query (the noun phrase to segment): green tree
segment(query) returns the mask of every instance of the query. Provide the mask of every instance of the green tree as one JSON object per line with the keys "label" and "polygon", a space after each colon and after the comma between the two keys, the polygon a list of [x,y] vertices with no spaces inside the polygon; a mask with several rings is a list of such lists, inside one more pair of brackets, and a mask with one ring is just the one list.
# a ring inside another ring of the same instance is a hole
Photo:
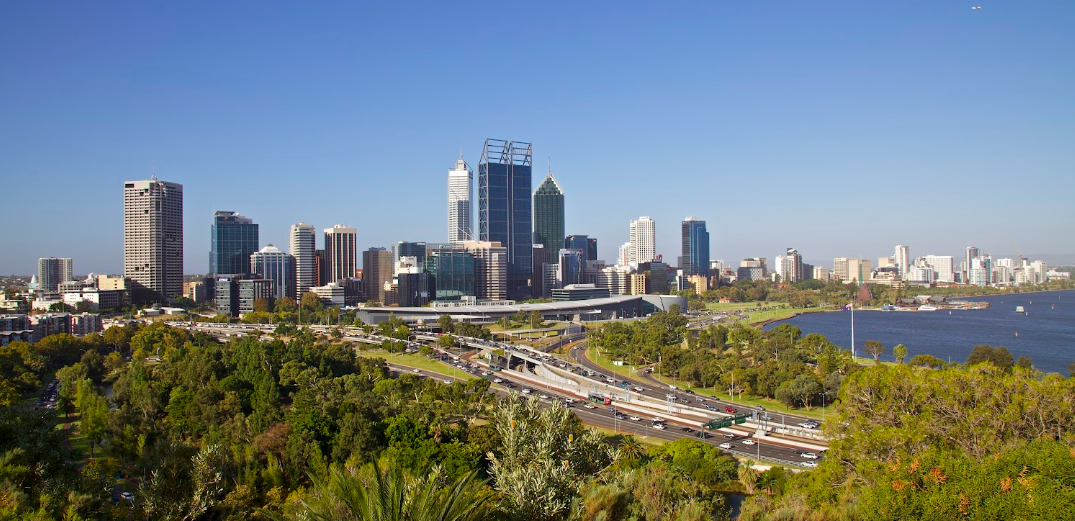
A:
{"label": "green tree", "polygon": [[493,494],[473,472],[457,479],[448,479],[438,469],[420,476],[409,476],[396,465],[388,463],[384,466],[375,464],[355,473],[335,467],[324,477],[312,476],[311,498],[302,500],[300,507],[288,509],[284,517],[288,519],[328,521],[344,520],[367,521],[478,521],[490,518],[494,512]]}
{"label": "green tree", "polygon": [[253,311],[261,313],[267,313],[272,311],[269,300],[265,298],[259,298],[254,300],[253,307]]}
{"label": "green tree", "polygon": [[442,333],[452,333],[454,329],[454,322],[450,315],[446,314],[443,314],[438,317],[438,325]]}
{"label": "green tree", "polygon": [[800,374],[792,380],[784,382],[776,391],[776,398],[791,407],[805,407],[809,409],[813,399],[820,396],[825,390],[821,382],[814,376],[810,374]]}
{"label": "green tree", "polygon": [[985,362],[989,362],[996,366],[1006,371],[1010,371],[1014,360],[1009,351],[1004,347],[994,347],[987,344],[982,344],[974,347],[966,362],[967,367]]}
{"label": "green tree", "polygon": [[879,342],[874,340],[867,340],[864,345],[864,351],[873,357],[875,361],[875,365],[879,363],[879,358],[885,353],[885,349],[883,345]]}
{"label": "green tree", "polygon": [[292,313],[297,311],[297,305],[295,300],[286,296],[284,296],[275,300],[274,311],[279,314],[286,313]]}
{"label": "green tree", "polygon": [[893,349],[893,354],[896,359],[897,363],[902,364],[906,358],[909,354],[908,348],[903,344],[897,344]]}
{"label": "green tree", "polygon": [[108,420],[108,405],[104,398],[97,394],[90,379],[84,379],[78,385],[78,406],[81,417],[79,430],[87,439],[90,443],[91,457],[94,456],[95,448],[104,438]]}

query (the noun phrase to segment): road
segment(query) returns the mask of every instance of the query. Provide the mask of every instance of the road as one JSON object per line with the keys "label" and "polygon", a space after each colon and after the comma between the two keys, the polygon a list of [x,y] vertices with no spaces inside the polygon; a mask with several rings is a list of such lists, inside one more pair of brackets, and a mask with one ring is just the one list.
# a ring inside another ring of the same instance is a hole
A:
{"label": "road", "polygon": [[[689,403],[697,407],[711,404],[720,412],[725,412],[727,407],[738,409],[742,412],[755,411],[755,407],[715,398],[693,395],[679,391],[673,392],[667,385],[647,376],[629,376],[629,370],[625,367],[622,372],[615,372],[611,374],[615,379],[628,382],[631,387],[638,386],[644,389],[643,395],[654,398],[664,400],[669,393],[676,396],[677,403]],[[609,371],[594,362],[585,356],[586,344],[580,344],[570,351],[571,358],[578,364],[596,373],[594,378],[602,380]],[[813,419],[801,416],[771,412],[766,413],[772,418],[771,423],[775,425],[797,425]]]}
{"label": "road", "polygon": [[[538,399],[543,404],[552,406],[554,402],[562,404],[569,398],[575,401],[567,406],[586,424],[640,437],[654,438],[668,441],[686,437],[699,438],[699,433],[692,428],[677,423],[670,417],[666,429],[654,429],[650,418],[642,417],[637,422],[626,419],[617,419],[614,411],[603,405],[590,409],[575,396],[556,390],[550,385],[545,388],[499,371],[485,376],[502,379],[502,383],[494,383],[491,389],[501,396],[508,396],[511,391],[517,392],[526,399]],[[788,439],[756,437],[751,429],[739,426],[709,433],[704,441],[714,446],[727,442],[732,448],[722,450],[736,455],[750,457],[792,465],[796,465],[804,461],[800,455],[802,450],[790,445]],[[191,327],[188,323],[187,328],[203,331],[221,340],[249,333],[253,329],[217,324],[198,324]],[[387,365],[394,374],[412,373],[446,383],[464,380],[448,373],[450,366],[445,365],[445,373],[434,372],[393,363]],[[343,338],[350,341],[378,344],[385,339],[377,335],[366,334],[355,328],[345,328]],[[619,376],[619,379],[645,388],[644,395],[664,401],[665,390],[654,389],[652,384]],[[592,362],[576,350],[572,350],[571,356],[579,362],[580,367],[589,367],[599,374],[607,371]],[[456,368],[481,376],[482,370],[476,364],[470,368]],[[697,398],[679,392],[678,397],[683,401]],[[698,407],[705,403],[691,402],[689,406]],[[530,394],[522,394],[523,389],[531,389]],[[465,364],[466,360],[460,360],[458,364]],[[710,403],[723,403],[706,399]],[[632,413],[624,413],[628,419]],[[417,345],[416,341],[408,345]]]}

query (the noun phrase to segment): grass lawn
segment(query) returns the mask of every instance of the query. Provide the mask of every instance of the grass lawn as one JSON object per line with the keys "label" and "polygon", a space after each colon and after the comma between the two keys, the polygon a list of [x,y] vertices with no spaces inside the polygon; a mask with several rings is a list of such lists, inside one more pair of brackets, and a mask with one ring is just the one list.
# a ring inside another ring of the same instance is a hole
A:
{"label": "grass lawn", "polygon": [[706,304],[706,309],[710,311],[733,311],[746,309],[750,308],[767,307],[771,305],[779,305],[778,303],[774,303],[763,301],[757,301],[753,302],[745,302],[737,303],[729,302],[725,303],[715,302]]}
{"label": "grass lawn", "polygon": [[787,319],[799,313],[810,312],[816,312],[824,310],[824,308],[794,308],[789,307],[770,310],[754,312],[750,312],[744,322],[748,325],[755,326],[771,321]]}
{"label": "grass lawn", "polygon": [[[453,375],[453,368],[440,362],[418,354],[408,354],[390,353],[380,350],[370,350],[368,351],[355,351],[360,356],[371,358],[381,358],[390,363],[417,368],[445,375]],[[478,377],[457,369],[454,372],[454,376],[466,379],[477,379]]]}
{"label": "grass lawn", "polygon": [[587,348],[584,354],[592,361],[603,368],[611,374],[617,373],[627,375],[634,375],[639,366],[624,365],[618,366],[612,364],[612,360],[602,354],[596,349],[591,349]]}

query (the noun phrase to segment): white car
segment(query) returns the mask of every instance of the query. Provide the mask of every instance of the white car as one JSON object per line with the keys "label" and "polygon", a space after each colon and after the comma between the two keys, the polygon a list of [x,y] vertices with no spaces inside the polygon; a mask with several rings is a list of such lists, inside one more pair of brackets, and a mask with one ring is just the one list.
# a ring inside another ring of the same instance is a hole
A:
{"label": "white car", "polygon": [[803,461],[799,463],[802,467],[809,468],[817,468],[819,464],[815,461]]}
{"label": "white car", "polygon": [[728,438],[734,438],[735,436],[735,434],[728,432],[723,432],[722,435],[723,437]]}
{"label": "white car", "polygon": [[751,445],[751,446],[756,444],[756,442],[750,439],[746,439],[741,441],[741,443],[745,445]]}
{"label": "white car", "polygon": [[411,372],[416,373],[420,373],[420,369],[416,368],[415,368],[411,370],[413,371]]}
{"label": "white car", "polygon": [[522,392],[524,394],[529,394],[533,391],[532,390],[527,388],[528,389],[523,389]]}
{"label": "white car", "polygon": [[803,458],[811,460],[816,460],[819,458],[818,455],[812,452],[804,452],[799,455]]}
{"label": "white car", "polygon": [[549,396],[545,394],[541,394],[540,397],[542,399],[549,399]]}
{"label": "white car", "polygon": [[503,383],[503,379],[499,378],[495,378],[497,379],[494,379],[494,383],[498,383],[497,384]]}
{"label": "white car", "polygon": [[642,419],[639,417],[635,416],[631,416],[629,419],[632,421],[639,421]]}
{"label": "white car", "polygon": [[656,429],[660,430],[664,430],[665,428],[664,424],[658,423],[653,425],[653,428]]}
{"label": "white car", "polygon": [[645,389],[639,386],[636,386],[632,389],[636,392],[637,392],[641,393],[645,391]]}
{"label": "white car", "polygon": [[584,406],[584,408],[590,409],[594,409],[596,408],[593,404],[587,403]]}
{"label": "white car", "polygon": [[732,449],[732,447],[730,443],[724,442],[726,443],[721,443],[719,446],[719,448],[728,450]]}

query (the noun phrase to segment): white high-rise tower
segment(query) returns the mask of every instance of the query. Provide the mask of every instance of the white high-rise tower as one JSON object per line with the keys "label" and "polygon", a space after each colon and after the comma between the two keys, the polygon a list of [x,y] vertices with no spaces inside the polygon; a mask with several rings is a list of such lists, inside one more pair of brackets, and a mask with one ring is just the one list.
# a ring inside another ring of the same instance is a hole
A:
{"label": "white high-rise tower", "polygon": [[296,281],[295,296],[297,300],[312,287],[317,286],[316,267],[316,237],[314,227],[304,222],[300,222],[291,226],[289,247],[290,253],[295,259],[295,277]]}
{"label": "white high-rise tower", "polygon": [[328,273],[327,282],[335,282],[356,277],[357,259],[356,238],[358,230],[338,223],[333,228],[324,229],[325,243],[325,256]]}
{"label": "white high-rise tower", "polygon": [[473,172],[460,155],[448,177],[448,242],[455,244],[472,239],[471,200]]}
{"label": "white high-rise tower", "polygon": [[182,295],[183,280],[183,189],[181,184],[161,181],[153,177],[148,180],[124,182],[124,275],[140,286],[137,290],[146,289],[150,294],[139,295],[136,299],[161,301]]}
{"label": "white high-rise tower", "polygon": [[909,272],[910,265],[909,252],[909,247],[905,245],[897,245],[895,247],[893,259],[894,264],[898,267],[900,275],[906,277]]}
{"label": "white high-rise tower", "polygon": [[651,262],[655,257],[655,222],[649,216],[641,216],[639,219],[631,221],[630,228],[631,258],[631,262],[636,263],[640,263]]}

